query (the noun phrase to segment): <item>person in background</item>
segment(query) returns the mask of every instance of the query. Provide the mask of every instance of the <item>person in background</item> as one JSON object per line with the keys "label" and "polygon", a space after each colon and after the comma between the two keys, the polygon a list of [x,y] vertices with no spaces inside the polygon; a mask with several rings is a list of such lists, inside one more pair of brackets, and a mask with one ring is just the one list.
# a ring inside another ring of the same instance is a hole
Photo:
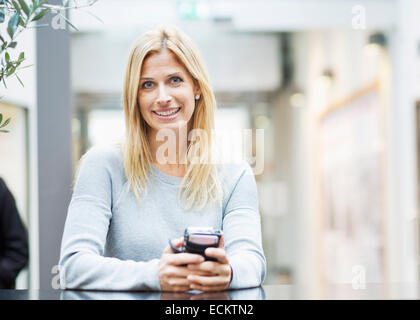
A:
{"label": "person in background", "polygon": [[28,239],[26,229],[20,218],[13,195],[8,188],[5,182],[0,177],[0,289],[15,289],[15,280],[20,271],[26,266],[29,258],[28,249]]}

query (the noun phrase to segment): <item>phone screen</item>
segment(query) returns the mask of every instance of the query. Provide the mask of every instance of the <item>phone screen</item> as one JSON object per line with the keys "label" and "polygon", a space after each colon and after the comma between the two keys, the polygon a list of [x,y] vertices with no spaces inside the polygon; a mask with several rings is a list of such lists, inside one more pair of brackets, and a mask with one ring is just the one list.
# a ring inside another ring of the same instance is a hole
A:
{"label": "phone screen", "polygon": [[209,235],[202,235],[196,234],[194,235],[190,235],[189,237],[189,241],[192,243],[199,245],[208,246],[213,245],[217,245],[218,241],[218,237],[217,236]]}

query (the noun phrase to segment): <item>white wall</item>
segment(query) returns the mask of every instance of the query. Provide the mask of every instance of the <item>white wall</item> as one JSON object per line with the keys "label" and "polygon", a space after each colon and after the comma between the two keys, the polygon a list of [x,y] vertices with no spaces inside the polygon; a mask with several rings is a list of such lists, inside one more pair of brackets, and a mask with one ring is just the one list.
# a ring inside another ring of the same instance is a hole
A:
{"label": "white wall", "polygon": [[[215,91],[270,91],[280,87],[282,79],[279,72],[281,59],[278,39],[275,35],[255,34],[237,34],[226,31],[222,31],[199,24],[197,28],[188,27],[182,28],[196,43],[201,53]],[[150,26],[146,29],[118,34],[105,32],[81,34],[73,34],[72,41],[72,84],[75,92],[97,92],[118,93],[122,90],[126,61],[133,42],[141,33],[155,27]]]}
{"label": "white wall", "polygon": [[[224,20],[237,30],[262,31],[293,31],[326,28],[335,28],[339,27],[350,28],[354,16],[353,7],[362,6],[366,16],[365,20],[367,28],[385,28],[395,21],[395,10],[398,0],[347,0],[343,1],[331,0],[226,0],[201,0],[193,2],[197,4],[195,14],[196,20],[209,21],[215,19]],[[104,24],[94,19],[83,10],[72,12],[71,19],[80,30],[101,30],[105,29],[119,31],[129,28],[141,29],[145,26],[163,23],[178,23],[182,21],[183,11],[191,9],[189,1],[156,0],[152,1],[144,0],[101,0],[88,10],[103,20]],[[113,14],[118,10],[119,15]]]}

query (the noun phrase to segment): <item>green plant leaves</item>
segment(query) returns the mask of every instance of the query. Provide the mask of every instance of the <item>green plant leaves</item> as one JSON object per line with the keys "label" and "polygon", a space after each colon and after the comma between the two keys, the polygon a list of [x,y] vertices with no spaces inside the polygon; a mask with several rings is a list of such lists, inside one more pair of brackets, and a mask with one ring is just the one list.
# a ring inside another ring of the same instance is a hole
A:
{"label": "green plant leaves", "polygon": [[44,9],[40,11],[32,20],[33,21],[37,21],[43,18],[50,10],[48,9]]}
{"label": "green plant leaves", "polygon": [[4,8],[1,8],[0,11],[0,23],[3,23],[5,20],[5,13]]}
{"label": "green plant leaves", "polygon": [[12,0],[13,5],[16,11],[16,14],[17,12],[20,17],[22,13],[21,14],[21,9],[18,3],[14,0]]}
{"label": "green plant leaves", "polygon": [[25,57],[24,52],[20,52],[19,56],[17,60],[12,61],[8,52],[6,52],[4,56],[5,56],[5,59],[6,65],[2,79],[1,79],[5,85],[4,78],[5,77],[9,77],[14,74],[22,85],[23,87],[23,84],[21,80],[15,73],[15,72],[23,61],[25,60]]}
{"label": "green plant leaves", "polygon": [[6,119],[3,123],[2,125],[3,116],[0,112],[0,132],[4,132],[5,133],[10,131],[4,130],[2,128],[6,127],[9,123],[11,119],[11,118]]}
{"label": "green plant leaves", "polygon": [[[47,0],[0,0],[0,23],[7,22],[7,27],[0,29],[5,34],[0,34],[0,84],[7,88],[5,79],[14,75],[23,87],[23,83],[16,72],[24,67],[19,66],[25,59],[24,52],[20,53],[17,59],[10,52],[18,47],[18,41],[15,40],[19,34],[29,28],[33,28],[49,26],[45,24],[34,23],[42,19],[51,11],[59,13],[55,16],[65,21],[65,23],[78,32],[77,27],[72,24],[70,20],[66,18],[62,12],[65,10],[80,8],[86,6],[90,6],[97,2],[97,0],[91,0],[87,5],[69,7],[70,0],[62,0],[62,5],[55,5],[49,4]],[[10,39],[7,39],[6,32]]]}
{"label": "green plant leaves", "polygon": [[31,16],[30,15],[30,11],[29,8],[24,0],[18,0],[19,3],[22,9],[26,16],[27,17]]}
{"label": "green plant leaves", "polygon": [[12,118],[7,118],[9,119],[6,119],[4,123],[0,125],[0,128],[2,128],[9,124],[9,123],[11,119]]}
{"label": "green plant leaves", "polygon": [[9,19],[8,28],[7,26],[7,31],[11,39],[12,41],[14,36],[14,35],[16,31],[18,24],[19,24],[20,16],[18,12],[17,12]]}
{"label": "green plant leaves", "polygon": [[[0,24],[4,22],[5,20],[5,8],[0,8]],[[0,0],[0,5],[4,5],[5,4],[5,0]]]}
{"label": "green plant leaves", "polygon": [[[24,52],[20,53],[18,58],[12,58],[11,50],[16,48],[18,43],[15,39],[19,33],[27,27],[34,15],[38,15],[44,10],[34,13],[33,5],[29,5],[32,0],[0,0],[0,4],[5,3],[8,5],[1,9],[5,16],[9,15],[10,17],[8,21],[6,31],[11,40],[7,42],[1,34],[0,39],[2,43],[0,49],[0,81],[7,89],[5,78],[15,75],[20,84],[23,86],[23,82],[16,73],[22,63],[25,59]],[[41,2],[37,1],[34,6],[39,6]]]}
{"label": "green plant leaves", "polygon": [[24,86],[24,85],[22,81],[16,72],[15,75],[17,79],[22,86],[23,88]]}

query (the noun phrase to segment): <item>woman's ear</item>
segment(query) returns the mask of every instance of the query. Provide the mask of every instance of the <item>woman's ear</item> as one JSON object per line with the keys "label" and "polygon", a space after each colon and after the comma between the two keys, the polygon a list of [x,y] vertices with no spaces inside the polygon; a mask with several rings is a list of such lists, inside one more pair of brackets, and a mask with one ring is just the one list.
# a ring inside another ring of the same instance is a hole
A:
{"label": "woman's ear", "polygon": [[195,100],[199,100],[201,97],[201,89],[199,87],[196,87],[195,91],[194,89],[194,96]]}
{"label": "woman's ear", "polygon": [[201,93],[201,89],[197,80],[195,79],[193,80],[194,84],[194,95],[197,96],[195,95],[200,95],[201,97],[202,91]]}

